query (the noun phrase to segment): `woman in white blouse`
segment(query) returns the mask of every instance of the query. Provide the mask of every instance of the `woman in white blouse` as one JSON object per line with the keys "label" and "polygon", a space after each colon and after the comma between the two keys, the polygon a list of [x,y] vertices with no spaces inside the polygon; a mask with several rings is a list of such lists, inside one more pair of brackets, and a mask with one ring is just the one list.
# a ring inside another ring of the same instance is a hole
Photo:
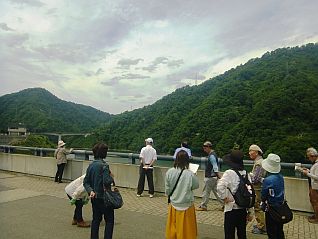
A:
{"label": "woman in white blouse", "polygon": [[246,239],[247,209],[241,207],[236,204],[234,199],[231,193],[235,194],[238,188],[239,183],[240,179],[235,171],[237,171],[242,175],[246,175],[246,171],[244,169],[243,160],[244,154],[239,150],[232,150],[230,154],[224,156],[223,161],[231,168],[225,171],[222,177],[218,182],[217,187],[217,192],[220,198],[224,200],[224,227],[225,239],[235,239],[235,228],[237,231],[237,235],[238,239]]}

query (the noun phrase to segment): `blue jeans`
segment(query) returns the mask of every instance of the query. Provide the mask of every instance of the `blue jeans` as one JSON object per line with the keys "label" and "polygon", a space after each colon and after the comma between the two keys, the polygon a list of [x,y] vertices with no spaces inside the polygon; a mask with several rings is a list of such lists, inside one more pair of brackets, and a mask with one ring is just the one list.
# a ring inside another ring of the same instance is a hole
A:
{"label": "blue jeans", "polygon": [[104,238],[105,239],[112,239],[114,224],[114,210],[113,208],[105,207],[104,204],[103,199],[97,198],[91,200],[92,206],[93,215],[93,219],[91,225],[91,239],[98,239],[99,237],[99,227],[102,220],[102,216],[104,216],[105,223]]}

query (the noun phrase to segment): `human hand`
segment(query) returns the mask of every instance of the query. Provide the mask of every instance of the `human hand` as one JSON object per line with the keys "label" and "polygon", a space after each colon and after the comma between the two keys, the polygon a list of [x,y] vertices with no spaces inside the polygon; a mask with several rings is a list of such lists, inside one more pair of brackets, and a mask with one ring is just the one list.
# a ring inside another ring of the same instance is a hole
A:
{"label": "human hand", "polygon": [[94,191],[91,191],[90,195],[88,196],[91,198],[95,198],[96,195]]}
{"label": "human hand", "polygon": [[302,168],[302,173],[307,176],[310,171],[309,169],[305,168],[303,170]]}
{"label": "human hand", "polygon": [[225,198],[224,199],[224,203],[226,204],[234,201],[234,199],[231,199],[227,197]]}

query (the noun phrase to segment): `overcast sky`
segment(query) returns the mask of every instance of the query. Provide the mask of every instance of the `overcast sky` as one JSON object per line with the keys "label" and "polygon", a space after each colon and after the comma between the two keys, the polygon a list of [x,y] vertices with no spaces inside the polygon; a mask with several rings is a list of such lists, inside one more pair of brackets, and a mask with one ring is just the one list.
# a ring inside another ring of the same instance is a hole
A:
{"label": "overcast sky", "polygon": [[206,80],[247,61],[251,58],[259,57],[268,51],[283,47],[301,45],[311,42],[318,42],[318,0],[268,0],[264,1],[212,0],[35,0],[0,0],[0,95],[16,92],[26,88],[41,87],[47,89],[61,99],[87,105],[114,114],[151,104],[182,86],[199,84]]}

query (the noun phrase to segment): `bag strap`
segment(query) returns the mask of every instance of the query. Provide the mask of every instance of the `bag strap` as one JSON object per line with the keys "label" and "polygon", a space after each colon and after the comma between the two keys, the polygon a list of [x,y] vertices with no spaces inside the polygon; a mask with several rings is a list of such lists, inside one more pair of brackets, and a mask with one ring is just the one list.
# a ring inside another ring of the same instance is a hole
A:
{"label": "bag strap", "polygon": [[[244,180],[243,175],[240,174],[237,170],[231,169],[232,170],[237,174],[240,180]],[[234,197],[234,195],[228,186],[227,188],[230,192],[233,197]]]}
{"label": "bag strap", "polygon": [[168,203],[170,203],[170,198],[175,190],[181,176],[184,170],[185,169],[182,169],[174,186],[171,192],[168,196]]}
{"label": "bag strap", "polygon": [[[103,174],[106,168],[106,167],[105,163],[101,162],[100,176],[103,178]],[[103,182],[102,181],[104,191],[108,189],[106,187],[105,189],[104,183],[104,179]],[[114,187],[115,185],[116,187],[115,183],[114,178],[112,183]],[[110,174],[110,169],[109,172]]]}

